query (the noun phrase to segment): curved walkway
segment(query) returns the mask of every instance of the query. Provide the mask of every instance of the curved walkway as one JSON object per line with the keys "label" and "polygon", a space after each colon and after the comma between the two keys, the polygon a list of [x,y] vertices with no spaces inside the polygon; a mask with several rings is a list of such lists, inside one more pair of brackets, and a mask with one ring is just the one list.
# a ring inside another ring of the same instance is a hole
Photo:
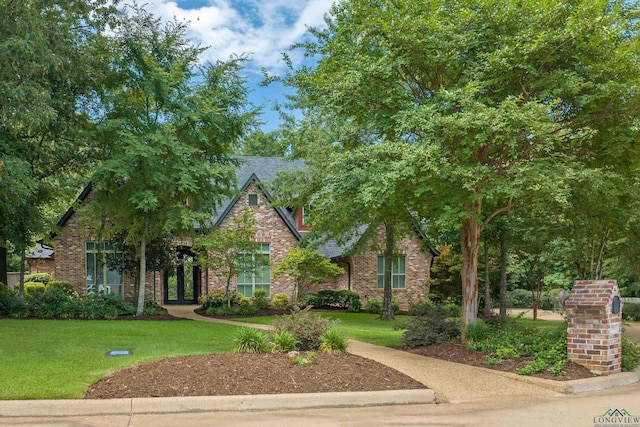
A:
{"label": "curved walkway", "polygon": [[[438,402],[458,402],[478,400],[490,398],[513,397],[520,397],[524,400],[530,400],[557,395],[559,390],[550,389],[549,382],[538,381],[528,378],[532,383],[526,382],[508,375],[504,376],[495,371],[446,361],[413,354],[399,350],[375,345],[354,340],[350,340],[348,351],[353,354],[374,360],[399,371],[426,385],[430,389],[435,391]],[[200,316],[193,311],[196,306],[165,306],[171,315],[177,317],[210,322],[232,324],[242,326],[249,326],[269,330],[269,325],[253,324]]]}

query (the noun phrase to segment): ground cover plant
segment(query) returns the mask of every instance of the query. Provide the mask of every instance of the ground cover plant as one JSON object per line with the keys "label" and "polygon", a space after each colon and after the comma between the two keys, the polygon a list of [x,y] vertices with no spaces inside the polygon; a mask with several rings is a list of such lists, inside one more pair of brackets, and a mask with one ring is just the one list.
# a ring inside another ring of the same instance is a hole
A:
{"label": "ground cover plant", "polygon": [[[233,339],[239,328],[231,325],[186,321],[175,322],[159,321],[85,321],[75,320],[57,321],[0,319],[0,342],[12,344],[0,346],[0,359],[4,362],[0,379],[0,399],[50,399],[82,397],[88,386],[107,374],[134,364],[183,355],[214,353],[227,353],[233,351]],[[111,357],[106,355],[109,350],[133,350],[132,356]]]}

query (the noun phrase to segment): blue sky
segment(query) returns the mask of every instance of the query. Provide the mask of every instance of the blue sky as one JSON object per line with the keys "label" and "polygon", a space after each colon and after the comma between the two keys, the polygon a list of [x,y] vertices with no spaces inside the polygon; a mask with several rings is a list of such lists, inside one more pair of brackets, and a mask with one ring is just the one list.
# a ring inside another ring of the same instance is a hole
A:
{"label": "blue sky", "polygon": [[[148,11],[165,20],[177,19],[188,23],[188,36],[193,40],[209,48],[202,56],[202,62],[224,60],[234,55],[244,55],[252,59],[246,71],[251,94],[251,101],[258,105],[263,105],[263,130],[267,131],[275,129],[279,123],[277,114],[271,110],[272,101],[284,101],[283,87],[276,85],[266,88],[258,87],[262,77],[260,70],[265,67],[270,73],[279,74],[284,70],[282,55],[291,44],[302,41],[307,35],[307,26],[322,27],[324,17],[335,0],[150,0],[145,7]],[[290,53],[291,58],[296,66],[302,61],[301,53]]]}

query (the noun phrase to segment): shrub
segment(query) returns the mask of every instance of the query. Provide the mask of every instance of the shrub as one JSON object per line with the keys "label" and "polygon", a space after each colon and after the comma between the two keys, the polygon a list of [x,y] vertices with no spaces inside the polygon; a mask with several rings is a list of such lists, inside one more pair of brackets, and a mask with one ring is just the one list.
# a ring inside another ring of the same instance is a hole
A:
{"label": "shrub", "polygon": [[533,304],[532,301],[532,296],[530,290],[520,289],[516,289],[507,293],[507,303],[509,307],[514,308],[531,308]]}
{"label": "shrub", "polygon": [[242,327],[234,340],[235,344],[235,351],[238,353],[265,353],[269,351],[269,342],[266,333],[260,330],[254,328]]}
{"label": "shrub", "polygon": [[54,288],[59,289],[68,294],[69,295],[77,295],[73,287],[69,281],[51,281],[47,283],[46,288],[48,290]]}
{"label": "shrub", "polygon": [[17,302],[17,296],[14,291],[10,290],[4,283],[0,283],[0,316],[7,316],[11,314],[11,309],[14,303]]}
{"label": "shrub", "polygon": [[168,314],[167,310],[159,306],[159,304],[154,300],[145,300],[144,304],[143,313],[145,315],[151,316],[158,315],[164,315]]}
{"label": "shrub", "polygon": [[309,312],[309,308],[302,310],[294,310],[291,315],[277,316],[273,324],[276,332],[286,331],[292,333],[299,342],[299,348],[304,351],[309,350],[315,350],[319,349],[321,343],[320,338],[323,334],[334,326],[336,322]]}
{"label": "shrub", "polygon": [[486,323],[481,319],[477,319],[475,323],[468,325],[464,332],[463,337],[463,341],[468,342],[480,342],[486,340],[494,334],[495,330],[492,326]]}
{"label": "shrub", "polygon": [[382,310],[382,302],[379,300],[370,299],[365,302],[365,306],[367,311],[374,314],[380,314]]}
{"label": "shrub", "polygon": [[40,282],[24,282],[24,292],[25,300],[30,301],[37,297],[40,294],[44,293],[46,289],[45,283]]}
{"label": "shrub", "polygon": [[273,344],[272,348],[272,352],[286,352],[295,351],[299,343],[298,341],[292,333],[287,331],[281,331],[273,333],[272,340]]}
{"label": "shrub", "polygon": [[304,308],[310,306],[313,308],[320,308],[322,305],[322,298],[318,294],[312,293],[307,293],[299,295],[297,302],[299,307]]}
{"label": "shrub", "polygon": [[66,289],[62,287],[50,287],[43,292],[35,295],[29,303],[31,314],[35,317],[47,319],[67,319],[76,318],[80,311],[81,302],[76,293],[68,293]]}
{"label": "shrub", "polygon": [[334,329],[332,329],[325,332],[320,338],[320,350],[327,353],[332,354],[341,354],[346,352],[348,345],[348,341],[343,334]]}
{"label": "shrub", "polygon": [[89,294],[80,305],[79,314],[80,318],[88,320],[99,319],[113,319],[119,316],[128,315],[132,315],[136,313],[136,308],[131,304],[125,301],[118,295]]}
{"label": "shrub", "polygon": [[278,293],[273,296],[271,303],[274,307],[279,308],[281,309],[290,307],[291,303],[290,298],[287,294],[283,293]]}
{"label": "shrub", "polygon": [[448,318],[448,314],[439,307],[434,307],[430,308],[425,308],[423,314],[420,316],[413,317],[409,320],[396,328],[406,330],[400,343],[404,346],[413,348],[414,347],[436,344],[454,339],[460,335],[460,330],[457,322]]}
{"label": "shrub", "polygon": [[265,308],[269,306],[269,302],[267,299],[267,291],[263,289],[258,289],[254,291],[253,296],[253,306],[258,310]]}
{"label": "shrub", "polygon": [[441,305],[442,310],[444,310],[449,316],[450,317],[460,318],[462,314],[462,307],[458,304],[452,300],[448,299]]}
{"label": "shrub", "polygon": [[294,365],[303,367],[310,366],[315,360],[318,354],[314,352],[307,352],[304,356],[298,352],[293,352],[290,356]]}
{"label": "shrub", "polygon": [[640,321],[640,304],[634,303],[624,303],[622,309],[622,315],[623,319],[630,321]]}
{"label": "shrub", "polygon": [[348,290],[322,290],[318,292],[318,297],[320,298],[320,302],[321,306],[334,307],[348,309],[352,302],[353,301],[357,301],[358,304],[360,304],[360,296],[357,292]]}
{"label": "shrub", "polygon": [[29,317],[30,313],[29,306],[25,303],[20,301],[16,298],[12,303],[10,309],[10,315],[16,318],[23,319]]}
{"label": "shrub", "polygon": [[208,308],[206,311],[207,314],[211,316],[245,316],[253,315],[258,313],[258,309],[251,305],[237,305],[229,307],[225,304],[224,306],[212,308]]}
{"label": "shrub", "polygon": [[347,309],[350,312],[357,313],[361,311],[361,302],[360,297],[356,298],[358,299],[352,298]]}
{"label": "shrub", "polygon": [[37,282],[45,284],[45,285],[49,283],[52,279],[51,275],[48,273],[32,273],[34,274],[25,275],[24,278],[24,282]]}
{"label": "shrub", "polygon": [[409,315],[414,316],[419,316],[423,315],[436,306],[428,297],[422,301],[412,304],[409,309]]}
{"label": "shrub", "polygon": [[630,372],[634,370],[638,365],[640,361],[640,347],[628,339],[626,338],[622,338],[621,361],[622,368],[621,368],[623,372]]}
{"label": "shrub", "polygon": [[[203,309],[216,308],[224,306],[228,306],[226,291],[223,289],[217,289],[210,292],[207,296],[202,298],[201,302],[203,306]],[[242,305],[244,297],[237,292],[232,291],[230,292],[231,302],[231,306],[237,306]]]}

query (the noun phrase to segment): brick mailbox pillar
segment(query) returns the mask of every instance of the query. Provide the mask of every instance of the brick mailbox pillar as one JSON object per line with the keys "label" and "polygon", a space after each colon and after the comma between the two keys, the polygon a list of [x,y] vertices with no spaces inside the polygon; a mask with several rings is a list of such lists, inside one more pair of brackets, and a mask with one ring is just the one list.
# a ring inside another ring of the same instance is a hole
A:
{"label": "brick mailbox pillar", "polygon": [[586,367],[596,374],[601,375],[607,375],[621,371],[621,304],[618,286],[616,280],[601,280],[597,281],[576,281],[566,304],[566,309],[568,325],[567,348],[568,359]]}

